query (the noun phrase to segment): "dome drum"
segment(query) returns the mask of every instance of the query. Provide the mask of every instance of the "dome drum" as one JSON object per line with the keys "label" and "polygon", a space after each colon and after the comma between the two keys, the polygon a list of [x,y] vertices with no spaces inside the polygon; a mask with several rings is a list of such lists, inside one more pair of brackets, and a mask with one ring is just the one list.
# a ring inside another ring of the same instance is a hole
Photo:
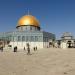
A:
{"label": "dome drum", "polygon": [[37,27],[33,25],[34,26],[30,25],[24,25],[16,27],[19,31],[35,31],[40,30],[40,27]]}
{"label": "dome drum", "polygon": [[29,26],[36,27],[40,28],[40,26],[32,25],[20,25],[16,26],[16,28],[20,27],[24,27]]}

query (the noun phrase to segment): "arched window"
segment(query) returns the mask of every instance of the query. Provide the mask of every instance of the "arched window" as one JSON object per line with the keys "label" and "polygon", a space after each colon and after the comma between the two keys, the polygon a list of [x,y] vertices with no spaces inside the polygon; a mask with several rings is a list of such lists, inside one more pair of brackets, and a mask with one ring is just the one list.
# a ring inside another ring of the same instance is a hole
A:
{"label": "arched window", "polygon": [[35,41],[38,41],[38,36],[35,36]]}
{"label": "arched window", "polygon": [[34,39],[34,36],[31,36],[31,40],[33,43]]}
{"label": "arched window", "polygon": [[30,26],[30,30],[32,30],[32,26]]}
{"label": "arched window", "polygon": [[26,36],[26,43],[28,40],[28,36]]}
{"label": "arched window", "polygon": [[21,41],[21,36],[18,36],[18,41]]}
{"label": "arched window", "polygon": [[22,36],[22,41],[25,41],[25,36]]}

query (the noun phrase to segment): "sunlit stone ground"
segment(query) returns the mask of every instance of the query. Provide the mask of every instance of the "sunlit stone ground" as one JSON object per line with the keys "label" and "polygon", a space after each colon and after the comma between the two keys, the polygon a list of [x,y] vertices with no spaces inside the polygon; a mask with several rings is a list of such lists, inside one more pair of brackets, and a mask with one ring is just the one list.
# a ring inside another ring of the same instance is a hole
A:
{"label": "sunlit stone ground", "polygon": [[65,49],[51,48],[47,48],[49,49],[44,49],[38,50],[34,52],[32,49],[31,54],[32,55],[27,55],[27,51],[21,50],[20,50],[16,53],[15,53],[10,50],[4,50],[4,52],[0,52],[0,75],[75,75],[75,49]]}

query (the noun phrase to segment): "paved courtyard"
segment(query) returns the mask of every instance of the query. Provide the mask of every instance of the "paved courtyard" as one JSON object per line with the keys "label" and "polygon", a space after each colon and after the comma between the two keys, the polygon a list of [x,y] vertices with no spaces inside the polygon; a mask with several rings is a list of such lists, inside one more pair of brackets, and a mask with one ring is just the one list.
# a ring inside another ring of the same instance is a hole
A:
{"label": "paved courtyard", "polygon": [[75,49],[65,49],[51,48],[47,48],[49,49],[44,49],[38,50],[34,52],[32,49],[31,54],[32,55],[27,55],[27,51],[21,50],[20,50],[16,53],[12,52],[14,51],[8,50],[4,50],[4,52],[0,52],[0,75],[75,75]]}

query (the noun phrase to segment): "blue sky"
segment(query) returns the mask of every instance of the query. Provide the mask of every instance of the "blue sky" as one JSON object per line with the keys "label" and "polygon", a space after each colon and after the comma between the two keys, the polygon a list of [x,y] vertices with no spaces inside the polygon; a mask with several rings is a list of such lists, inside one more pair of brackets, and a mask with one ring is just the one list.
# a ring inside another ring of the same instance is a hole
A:
{"label": "blue sky", "polygon": [[55,34],[56,34],[57,38],[59,38],[63,32],[71,32],[74,36],[75,34],[75,0],[0,0],[0,32],[3,32],[10,31],[14,30],[17,24],[19,18],[28,13],[28,8],[29,10],[31,15],[35,16],[39,21],[40,23],[41,28],[46,31],[51,32]]}

